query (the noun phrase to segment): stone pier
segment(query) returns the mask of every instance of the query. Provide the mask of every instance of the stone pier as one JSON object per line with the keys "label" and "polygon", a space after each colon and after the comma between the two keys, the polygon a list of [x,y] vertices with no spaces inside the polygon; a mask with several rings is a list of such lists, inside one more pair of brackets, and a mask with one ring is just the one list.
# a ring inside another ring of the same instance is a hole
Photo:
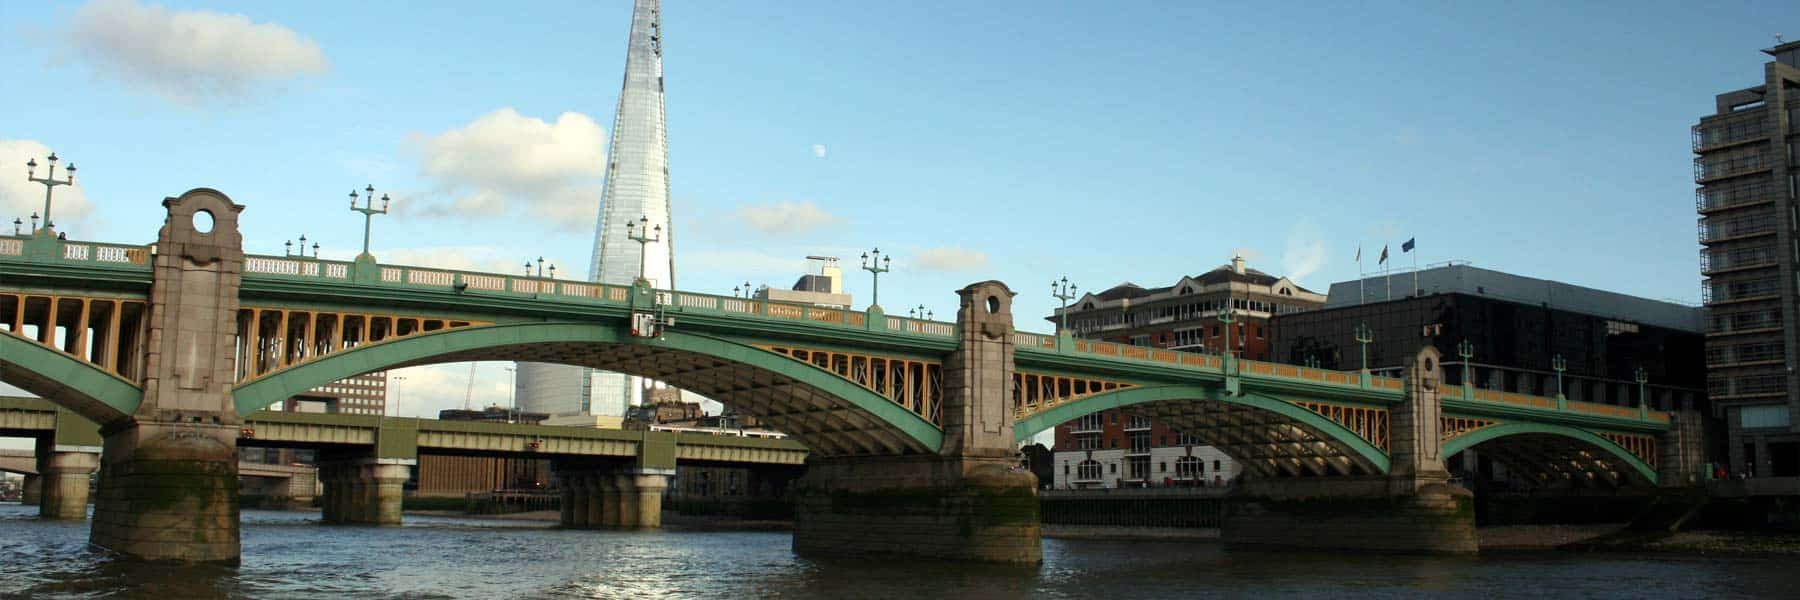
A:
{"label": "stone pier", "polygon": [[664,492],[673,473],[673,469],[622,466],[558,464],[555,471],[562,488],[563,505],[561,527],[578,529],[640,529],[660,528]]}
{"label": "stone pier", "polygon": [[1227,501],[1221,528],[1221,540],[1237,546],[1436,553],[1471,553],[1477,551],[1472,493],[1451,484],[1440,453],[1441,408],[1438,395],[1441,378],[1441,358],[1435,349],[1428,347],[1420,351],[1406,370],[1407,399],[1390,408],[1391,467],[1387,476],[1353,477],[1324,477],[1248,480],[1238,484]]}
{"label": "stone pier", "polygon": [[35,481],[39,486],[40,516],[51,519],[80,520],[87,518],[91,475],[100,467],[100,448],[56,445],[50,453],[40,453],[38,469],[39,475],[27,480],[27,494],[31,492],[29,485]]}
{"label": "stone pier", "polygon": [[333,524],[359,524],[396,526],[402,524],[404,486],[417,460],[392,458],[352,458],[322,461],[319,466],[319,477],[325,490],[321,500],[323,522]]}
{"label": "stone pier", "polygon": [[1033,564],[1042,562],[1035,475],[1014,469],[1011,381],[1014,367],[1013,322],[1010,307],[1013,294],[1002,282],[988,281],[959,289],[959,347],[944,361],[944,442],[936,455],[809,458],[807,473],[794,483],[795,515],[794,550],[811,555],[903,555],[951,560]]}
{"label": "stone pier", "polygon": [[237,221],[241,207],[214,190],[197,189],[164,201],[167,217],[157,239],[148,314],[142,401],[128,418],[102,425],[104,447],[90,540],[94,544],[136,559],[236,563],[239,559],[238,455],[236,442],[242,423],[232,403],[239,285],[245,261]]}
{"label": "stone pier", "polygon": [[22,505],[41,505],[42,499],[42,477],[39,475],[28,475],[24,476],[23,487],[21,501]]}

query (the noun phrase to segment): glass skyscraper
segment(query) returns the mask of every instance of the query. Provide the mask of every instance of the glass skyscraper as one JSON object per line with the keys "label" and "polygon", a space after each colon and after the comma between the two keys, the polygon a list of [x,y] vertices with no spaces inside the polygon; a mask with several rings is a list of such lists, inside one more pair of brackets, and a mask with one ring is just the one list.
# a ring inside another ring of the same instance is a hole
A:
{"label": "glass skyscraper", "polygon": [[[674,232],[670,218],[669,175],[665,121],[659,0],[636,0],[633,9],[623,84],[617,104],[589,276],[591,281],[628,286],[639,276],[640,244],[629,237],[628,227],[649,229],[652,237],[660,227],[660,240],[642,245],[644,277],[655,287],[667,289],[674,287],[672,252]],[[643,379],[624,375],[553,364],[519,363],[516,393],[521,410],[554,414],[622,414],[627,406],[641,402]]]}

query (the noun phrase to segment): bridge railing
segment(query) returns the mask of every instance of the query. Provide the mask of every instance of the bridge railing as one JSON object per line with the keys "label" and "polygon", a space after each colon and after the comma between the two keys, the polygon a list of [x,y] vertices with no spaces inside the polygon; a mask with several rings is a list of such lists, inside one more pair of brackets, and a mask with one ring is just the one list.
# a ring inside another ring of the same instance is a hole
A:
{"label": "bridge railing", "polygon": [[1558,398],[1502,391],[1453,386],[1443,392],[1443,397],[1470,399],[1479,401],[1506,404],[1541,410],[1571,412],[1620,419],[1641,420],[1668,424],[1670,418],[1667,412],[1652,410],[1643,410],[1639,408],[1583,401],[1564,400],[1559,403]]}
{"label": "bridge railing", "polygon": [[29,250],[41,256],[47,253],[50,258],[73,262],[90,262],[141,265],[147,265],[154,250],[153,246],[74,241],[55,239],[39,240],[31,236],[2,236],[0,240],[0,256],[26,256]]}
{"label": "bridge railing", "polygon": [[[610,304],[629,303],[632,287],[588,282],[566,281],[534,276],[521,276],[396,265],[376,265],[378,282],[387,285],[405,285],[445,288],[459,285],[468,290]],[[868,314],[858,310],[679,291],[658,290],[656,303],[678,312],[711,312],[800,321],[858,329],[868,329]],[[265,276],[343,280],[356,279],[357,263],[293,257],[251,256],[246,259],[246,273]],[[887,331],[934,337],[954,337],[955,324],[898,317],[886,317]]]}

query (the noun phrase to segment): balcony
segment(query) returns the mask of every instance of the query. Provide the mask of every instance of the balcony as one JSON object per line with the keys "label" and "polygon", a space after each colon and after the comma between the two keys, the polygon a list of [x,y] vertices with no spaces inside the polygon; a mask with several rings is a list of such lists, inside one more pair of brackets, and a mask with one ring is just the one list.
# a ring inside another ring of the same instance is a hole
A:
{"label": "balcony", "polygon": [[1733,208],[1771,203],[1779,196],[1779,190],[1771,181],[1757,181],[1745,183],[1731,183],[1716,185],[1708,185],[1695,191],[1696,210],[1703,214]]}
{"label": "balcony", "polygon": [[1723,250],[1705,250],[1700,253],[1701,274],[1709,276],[1716,274],[1777,265],[1778,257],[1774,245],[1762,245],[1752,247]]}
{"label": "balcony", "polygon": [[1775,161],[1765,159],[1761,152],[1751,152],[1736,152],[1723,156],[1703,156],[1695,159],[1693,164],[1695,180],[1698,184],[1772,169]]}
{"label": "balcony", "polygon": [[1733,239],[1773,234],[1777,231],[1778,220],[1768,215],[1761,215],[1753,217],[1743,217],[1722,221],[1705,220],[1699,224],[1698,233],[1699,242],[1704,244],[1715,243]]}
{"label": "balcony", "polygon": [[1732,119],[1711,123],[1702,123],[1691,128],[1692,148],[1694,152],[1701,152],[1753,141],[1759,141],[1770,137],[1773,131],[1762,114],[1753,115],[1734,113]]}

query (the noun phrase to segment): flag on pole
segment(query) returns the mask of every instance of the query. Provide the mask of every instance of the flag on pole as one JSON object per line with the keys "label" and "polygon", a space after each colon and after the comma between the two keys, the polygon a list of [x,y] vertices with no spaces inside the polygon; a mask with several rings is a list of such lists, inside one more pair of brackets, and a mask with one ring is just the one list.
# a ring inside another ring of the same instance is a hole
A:
{"label": "flag on pole", "polygon": [[1415,248],[1415,242],[1416,238],[1410,238],[1402,244],[1402,249],[1403,253],[1409,252]]}
{"label": "flag on pole", "polygon": [[1379,256],[1378,264],[1384,264],[1388,258],[1389,254],[1388,250],[1388,246],[1384,244],[1384,246]]}

